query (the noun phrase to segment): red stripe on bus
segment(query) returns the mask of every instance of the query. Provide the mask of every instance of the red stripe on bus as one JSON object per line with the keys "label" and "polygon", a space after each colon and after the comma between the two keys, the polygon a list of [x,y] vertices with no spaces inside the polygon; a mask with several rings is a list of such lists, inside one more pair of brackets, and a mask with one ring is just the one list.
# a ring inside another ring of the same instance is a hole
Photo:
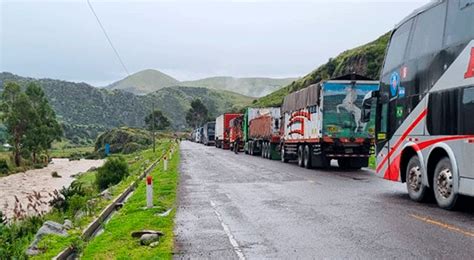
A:
{"label": "red stripe on bus", "polygon": [[[413,146],[413,147],[417,152],[425,149],[433,145],[441,142],[459,140],[465,139],[469,139],[474,137],[473,135],[463,135],[459,136],[448,136],[429,140],[418,143],[417,146]],[[400,169],[400,164],[401,154],[398,154],[392,162],[387,170],[385,171],[384,178],[389,180],[396,181],[398,180]]]}
{"label": "red stripe on bus", "polygon": [[473,138],[474,136],[470,135],[462,135],[460,136],[450,136],[438,138],[421,142],[417,144],[418,148],[414,147],[416,151],[418,151],[426,149],[428,147],[440,142],[451,141],[456,140]]}
{"label": "red stripe on bus", "polygon": [[422,112],[415,120],[407,129],[398,140],[394,147],[390,150],[388,154],[382,161],[378,166],[376,170],[378,173],[383,167],[383,166],[387,161],[389,157],[393,155],[398,148],[403,142],[406,138],[421,121],[426,115],[427,113],[427,109],[424,109]]}

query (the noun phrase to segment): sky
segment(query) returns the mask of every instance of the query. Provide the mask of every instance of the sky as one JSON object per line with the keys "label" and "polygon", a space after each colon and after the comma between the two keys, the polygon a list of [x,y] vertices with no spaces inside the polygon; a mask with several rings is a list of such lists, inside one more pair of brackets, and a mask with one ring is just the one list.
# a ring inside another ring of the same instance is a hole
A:
{"label": "sky", "polygon": [[[213,76],[256,77],[299,77],[303,76],[343,51],[371,41],[390,30],[401,20],[415,9],[425,4],[428,0],[387,1],[361,0],[316,0],[312,1],[268,0],[174,1],[90,0],[92,5],[129,73],[151,68],[164,72],[180,80],[190,80]],[[23,76],[39,78],[49,78],[88,83],[97,86],[104,86],[127,76],[127,72],[120,63],[89,7],[86,0],[27,1],[11,0],[0,0],[0,71],[7,71]]]}

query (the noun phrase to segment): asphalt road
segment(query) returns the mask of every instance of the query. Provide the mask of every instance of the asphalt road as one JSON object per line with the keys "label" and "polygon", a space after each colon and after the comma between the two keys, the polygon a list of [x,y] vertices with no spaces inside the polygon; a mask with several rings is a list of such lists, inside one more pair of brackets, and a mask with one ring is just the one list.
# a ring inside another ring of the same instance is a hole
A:
{"label": "asphalt road", "polygon": [[474,204],[472,199],[467,200],[462,210],[453,212],[440,209],[433,203],[423,204],[412,202],[408,197],[404,184],[387,181],[374,176],[369,170],[346,172],[333,168],[326,171],[302,169],[293,163],[287,164],[242,154],[236,155],[230,152],[189,142],[181,142],[181,175],[175,231],[176,235],[175,259],[267,259],[271,258],[286,259],[341,258],[427,258],[474,259]]}

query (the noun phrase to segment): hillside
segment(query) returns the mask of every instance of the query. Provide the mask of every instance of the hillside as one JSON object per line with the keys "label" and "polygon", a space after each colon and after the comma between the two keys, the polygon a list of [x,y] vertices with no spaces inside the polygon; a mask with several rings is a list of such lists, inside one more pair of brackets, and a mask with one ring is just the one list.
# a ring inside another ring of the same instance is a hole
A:
{"label": "hillside", "polygon": [[35,82],[42,86],[59,119],[63,123],[66,135],[70,139],[76,142],[95,139],[100,133],[108,129],[121,126],[140,127],[144,126],[144,118],[151,110],[153,104],[171,119],[173,128],[180,131],[186,127],[184,117],[193,98],[201,98],[213,117],[232,108],[237,109],[251,104],[253,98],[226,91],[214,90],[204,88],[180,87],[163,88],[151,94],[139,96],[123,91],[115,90],[99,89],[84,83],[78,83],[49,79],[37,79],[21,77],[10,73],[2,72],[0,76],[0,89],[3,89],[3,83],[7,81],[14,81],[24,85],[30,82]]}
{"label": "hillside", "polygon": [[253,105],[262,107],[273,106],[280,106],[285,96],[290,93],[327,79],[328,79],[354,72],[374,79],[378,79],[384,57],[386,46],[387,46],[390,34],[388,33],[374,41],[364,45],[344,52],[329,61],[305,76],[278,90],[255,101]]}
{"label": "hillside", "polygon": [[280,79],[268,78],[244,78],[222,77],[212,77],[193,81],[186,81],[181,83],[181,85],[186,86],[205,87],[205,88],[226,90],[242,94],[247,96],[256,97],[261,97],[268,94],[273,92],[279,89],[283,86],[287,85],[296,80],[296,78],[284,78]]}
{"label": "hillside", "polygon": [[143,95],[148,94],[163,88],[175,86],[200,87],[219,90],[225,90],[230,91],[244,95],[254,97],[261,97],[279,89],[280,88],[296,80],[295,78],[285,78],[281,79],[265,78],[244,78],[222,77],[215,77],[207,78],[191,81],[187,81],[181,82],[168,75],[156,70],[148,69],[133,74],[106,87],[106,89],[113,90],[121,90],[138,95]]}
{"label": "hillside", "polygon": [[156,70],[148,69],[133,74],[106,87],[107,89],[114,90],[121,90],[129,92],[138,95],[142,95],[150,93],[163,88],[172,86],[179,85],[179,81],[168,75]]}
{"label": "hillside", "polygon": [[164,111],[166,115],[172,119],[173,125],[176,129],[183,129],[186,127],[185,116],[186,112],[189,110],[191,101],[196,98],[201,99],[208,109],[211,117],[217,117],[218,115],[228,111],[239,111],[244,107],[250,105],[254,99],[246,96],[227,91],[215,90],[204,88],[186,87],[179,86],[175,87],[165,88],[147,95],[142,98],[143,104],[147,107],[151,107],[153,102],[155,102],[155,107],[160,110]]}

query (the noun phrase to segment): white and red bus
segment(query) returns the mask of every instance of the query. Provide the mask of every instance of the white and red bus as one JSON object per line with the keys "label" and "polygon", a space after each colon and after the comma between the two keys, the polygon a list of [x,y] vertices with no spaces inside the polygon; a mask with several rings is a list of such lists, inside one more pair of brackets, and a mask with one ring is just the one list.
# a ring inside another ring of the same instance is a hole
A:
{"label": "white and red bus", "polygon": [[402,21],[394,30],[387,50],[381,78],[381,84],[377,102],[376,137],[377,174],[389,180],[406,182],[410,198],[416,201],[423,201],[433,194],[440,208],[451,209],[456,205],[459,195],[474,196],[474,0],[445,0],[432,2],[413,13]]}

